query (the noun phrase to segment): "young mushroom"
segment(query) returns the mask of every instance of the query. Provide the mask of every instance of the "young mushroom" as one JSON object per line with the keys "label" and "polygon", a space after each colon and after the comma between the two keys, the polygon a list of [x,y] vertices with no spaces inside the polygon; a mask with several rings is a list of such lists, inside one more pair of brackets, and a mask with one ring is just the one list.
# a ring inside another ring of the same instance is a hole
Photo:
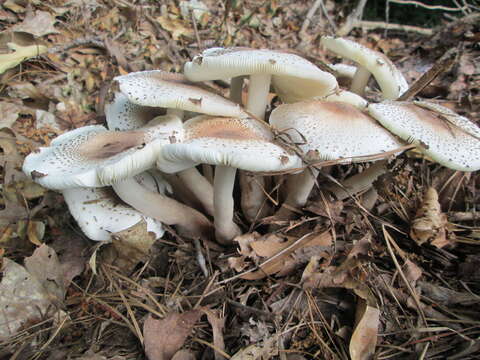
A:
{"label": "young mushroom", "polygon": [[[284,134],[283,138],[287,141],[297,145],[309,160],[336,160],[343,163],[365,161],[364,157],[394,151],[402,147],[403,143],[381,126],[372,118],[351,105],[343,103],[315,100],[281,105],[274,110],[270,117],[270,124]],[[286,205],[297,208],[305,205],[309,194],[314,185],[318,170],[312,168],[310,173],[306,171],[292,176],[287,182],[288,194],[285,201]],[[280,218],[287,218],[290,212],[287,207],[282,207],[276,215]]]}
{"label": "young mushroom", "polygon": [[395,100],[404,92],[409,88],[408,83],[402,74],[388,58],[384,54],[370,49],[360,44],[350,40],[342,38],[337,38],[330,36],[323,36],[321,42],[327,49],[345,58],[355,61],[358,66],[355,74],[352,80],[350,91],[363,96],[364,90],[371,75],[373,75],[381,89],[383,98],[391,100]]}
{"label": "young mushroom", "polygon": [[299,167],[300,159],[295,155],[291,154],[273,141],[273,135],[267,124],[254,119],[244,118],[226,118],[206,116],[199,116],[188,120],[185,124],[185,134],[182,142],[174,143],[165,146],[162,150],[158,159],[157,166],[160,170],[171,174],[203,163],[216,165],[214,181],[214,220],[216,235],[219,242],[228,243],[236,236],[240,234],[238,226],[233,222],[234,204],[232,196],[234,184],[236,169],[241,169],[253,172],[268,172]]}
{"label": "young mushroom", "polygon": [[369,104],[368,109],[370,115],[380,122],[383,126],[407,142],[415,144],[420,151],[442,165],[452,169],[464,171],[475,171],[480,169],[480,128],[468,119],[455,113],[449,109],[434,103],[422,102],[400,102],[386,101],[378,104]]}

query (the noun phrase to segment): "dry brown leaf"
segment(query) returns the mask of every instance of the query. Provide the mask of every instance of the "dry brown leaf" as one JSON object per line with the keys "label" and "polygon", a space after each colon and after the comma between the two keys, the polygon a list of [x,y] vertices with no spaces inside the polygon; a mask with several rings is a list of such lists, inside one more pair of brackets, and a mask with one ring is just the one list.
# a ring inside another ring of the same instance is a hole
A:
{"label": "dry brown leaf", "polygon": [[149,360],[170,360],[182,346],[194,327],[195,323],[199,320],[203,313],[199,310],[192,310],[182,313],[171,313],[163,319],[154,319],[150,314],[145,322],[143,328],[145,352]]}
{"label": "dry brown leaf", "polygon": [[2,310],[0,313],[0,340],[5,340],[16,333],[23,328],[41,321],[44,317],[52,314],[50,306],[51,303],[50,298],[39,281],[22,266],[8,259],[4,258],[2,264],[1,272],[3,276],[0,286],[0,307]]}
{"label": "dry brown leaf", "polygon": [[[212,327],[213,335],[213,340],[215,348],[221,350],[225,352],[225,346],[223,334],[223,331],[225,323],[225,318],[218,314],[218,311],[213,310],[205,308],[202,308],[202,310],[207,316],[208,321]],[[215,360],[223,360],[226,358],[219,352],[215,350]]]}
{"label": "dry brown leaf", "polygon": [[415,286],[416,281],[422,276],[422,271],[416,264],[411,261],[407,259],[404,264],[403,266],[403,270],[406,277],[412,286]]}
{"label": "dry brown leaf", "polygon": [[139,262],[144,262],[147,258],[151,247],[155,241],[155,234],[147,232],[147,226],[146,221],[142,220],[131,227],[119,232],[112,234],[112,244],[107,247],[104,252],[106,262],[116,266],[124,273],[130,273]]}
{"label": "dry brown leaf", "polygon": [[0,329],[0,340],[6,339],[23,328],[28,327],[55,314],[61,314],[57,310],[62,304],[65,293],[65,281],[60,263],[54,250],[45,245],[43,245],[36,249],[32,256],[26,258],[24,267],[8,259],[3,259],[1,271],[3,275],[0,285]]}
{"label": "dry brown leaf", "polygon": [[27,14],[23,22],[19,24],[13,26],[10,30],[14,31],[23,32],[29,33],[37,37],[40,37],[49,34],[59,33],[58,32],[53,25],[56,21],[54,17],[50,13],[43,11],[36,11],[35,13],[31,12]]}
{"label": "dry brown leaf", "polygon": [[[245,237],[244,248],[241,252],[255,261],[261,260],[261,264],[258,270],[241,275],[241,278],[248,280],[258,280],[270,275],[276,274],[280,276],[284,276],[296,267],[297,265],[308,261],[307,254],[315,255],[330,248],[333,240],[329,231],[321,233],[311,233],[299,239],[295,238],[291,238],[282,242],[281,238],[275,235],[267,235],[256,240],[257,237]],[[229,264],[234,268],[241,268],[246,257],[240,257],[242,260],[235,260],[239,258],[229,258]],[[308,252],[311,247],[312,252]],[[273,257],[271,261],[267,260]]]}
{"label": "dry brown leaf", "polygon": [[430,187],[425,194],[423,201],[415,216],[415,219],[412,221],[410,235],[420,246],[425,243],[429,243],[439,248],[441,248],[451,243],[450,239],[447,238],[447,229],[448,223],[446,214],[442,213],[437,192],[433,187]]}
{"label": "dry brown leaf", "polygon": [[362,299],[358,300],[356,312],[356,325],[350,341],[349,348],[350,355],[352,360],[362,360],[371,359],[373,356],[377,342],[378,328],[380,322],[379,319],[380,312],[377,308],[367,305],[366,301]]}
{"label": "dry brown leaf", "polygon": [[173,40],[179,40],[182,36],[190,38],[193,38],[194,32],[192,28],[188,28],[186,23],[182,20],[177,18],[172,18],[166,14],[165,16],[161,16],[156,18],[161,27],[167,31],[172,35]]}

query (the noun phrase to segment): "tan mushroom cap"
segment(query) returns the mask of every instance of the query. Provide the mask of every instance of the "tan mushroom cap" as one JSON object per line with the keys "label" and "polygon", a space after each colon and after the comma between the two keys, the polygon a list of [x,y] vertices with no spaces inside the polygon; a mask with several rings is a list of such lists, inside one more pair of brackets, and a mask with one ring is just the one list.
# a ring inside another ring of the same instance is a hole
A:
{"label": "tan mushroom cap", "polygon": [[226,118],[206,116],[198,116],[185,122],[184,127],[185,131],[184,138],[181,143],[168,144],[163,147],[157,162],[157,167],[161,170],[168,173],[181,171],[199,164],[207,164],[231,167],[255,172],[256,171],[268,172],[298,167],[302,164],[297,156],[288,152],[273,141],[273,134],[267,125],[251,118]]}
{"label": "tan mushroom cap", "polygon": [[369,104],[368,109],[369,113],[390,131],[406,141],[417,145],[418,149],[438,163],[450,168],[463,171],[475,171],[480,169],[480,128],[466,118],[458,115],[446,108],[436,104],[423,102],[419,103],[385,101],[377,104]]}
{"label": "tan mushroom cap", "polygon": [[383,54],[373,50],[353,41],[343,38],[337,38],[330,36],[323,36],[321,42],[327,49],[345,58],[353,60],[361,66],[367,69],[373,75],[380,87],[384,98],[393,100],[398,98],[404,92],[409,88],[408,84],[402,74],[391,61]]}
{"label": "tan mushroom cap", "polygon": [[290,104],[281,105],[274,110],[270,117],[270,124],[279,130],[287,132],[292,140],[298,144],[304,153],[315,150],[320,160],[337,160],[345,158],[348,162],[353,157],[360,157],[392,151],[401,148],[403,143],[381,126],[372,118],[350,104],[313,100]]}
{"label": "tan mushroom cap", "polygon": [[143,106],[158,107],[184,110],[199,113],[220,116],[231,116],[238,117],[247,116],[243,109],[237,104],[230,101],[219,95],[194,85],[184,78],[183,75],[169,73],[157,70],[132,73],[127,75],[116,77],[113,84],[113,92],[118,85],[120,90],[128,99],[132,103]]}
{"label": "tan mushroom cap", "polygon": [[220,79],[244,75],[267,74],[272,74],[272,83],[280,97],[285,101],[296,101],[296,99],[303,99],[310,93],[314,93],[320,96],[330,93],[337,87],[337,81],[333,75],[323,71],[307,60],[297,55],[285,52],[262,49],[236,48],[213,48],[205,50],[202,54],[195,57],[192,61],[185,64],[184,71],[187,78],[193,81],[199,81]]}

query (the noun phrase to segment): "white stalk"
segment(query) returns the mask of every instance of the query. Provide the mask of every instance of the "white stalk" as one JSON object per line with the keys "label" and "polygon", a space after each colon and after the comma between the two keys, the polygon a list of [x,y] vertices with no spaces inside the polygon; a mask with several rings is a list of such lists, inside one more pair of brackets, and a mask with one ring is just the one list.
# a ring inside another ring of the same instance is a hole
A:
{"label": "white stalk", "polygon": [[354,76],[351,83],[350,90],[352,92],[357,94],[363,97],[366,86],[371,75],[370,71],[365,68],[361,66],[358,66]]}
{"label": "white stalk", "polygon": [[241,234],[239,227],[233,222],[234,208],[233,192],[236,170],[235,168],[224,166],[217,166],[215,170],[214,185],[214,223],[217,241],[224,243],[231,243],[234,237]]}
{"label": "white stalk", "polygon": [[241,105],[242,105],[242,96],[243,90],[244,76],[237,76],[239,77],[235,77],[231,78],[230,89],[230,94],[229,96],[232,101]]}
{"label": "white stalk", "polygon": [[250,75],[250,79],[248,91],[247,110],[248,111],[255,116],[260,119],[264,119],[265,115],[265,110],[267,106],[268,102],[268,96],[270,88],[271,76],[270,74],[254,74]]}
{"label": "white stalk", "polygon": [[[282,207],[276,212],[275,217],[279,220],[286,220],[290,219],[293,213],[288,207],[301,208],[305,205],[312,190],[319,172],[316,168],[311,168],[311,170],[304,170],[302,173],[289,176],[286,184],[287,196]],[[283,205],[289,205],[287,207]]]}
{"label": "white stalk", "polygon": [[123,201],[131,206],[145,215],[158,220],[168,225],[176,225],[180,234],[190,237],[210,237],[212,228],[211,224],[205,216],[199,212],[166,196],[159,193],[150,191],[142,186],[131,177],[111,185],[117,194]]}
{"label": "white stalk", "polygon": [[214,216],[213,193],[213,188],[210,182],[203,176],[199,172],[195,167],[188,169],[184,170],[178,173],[179,177],[184,184],[194,195],[200,202],[208,214]]}

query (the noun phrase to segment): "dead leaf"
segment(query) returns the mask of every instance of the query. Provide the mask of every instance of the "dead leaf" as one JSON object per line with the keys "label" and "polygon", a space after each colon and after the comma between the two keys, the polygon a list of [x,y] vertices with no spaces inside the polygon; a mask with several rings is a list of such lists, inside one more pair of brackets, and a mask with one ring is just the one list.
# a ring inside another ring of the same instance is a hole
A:
{"label": "dead leaf", "polygon": [[144,262],[148,257],[150,249],[157,237],[152,233],[147,231],[147,226],[146,221],[143,219],[131,227],[119,232],[112,234],[112,244],[105,249],[104,253],[106,262],[116,266],[124,273],[130,273],[139,262]]}
{"label": "dead leaf", "polygon": [[234,268],[242,268],[244,262],[247,256],[256,261],[262,262],[258,270],[241,275],[241,279],[252,280],[258,280],[270,275],[276,274],[280,276],[284,276],[292,270],[299,264],[310,260],[305,254],[310,254],[308,249],[313,249],[311,254],[320,252],[329,249],[332,243],[331,233],[327,231],[322,233],[311,233],[299,238],[292,238],[285,240],[276,235],[268,235],[261,237],[246,234],[235,239],[239,242],[242,249],[240,252],[245,255],[238,260],[238,258],[229,258],[229,264]]}
{"label": "dead leaf", "polygon": [[2,310],[0,313],[0,340],[5,340],[16,333],[23,328],[40,321],[46,316],[51,315],[52,311],[50,307],[50,298],[38,280],[32,275],[22,266],[4,257],[1,270],[3,276],[0,285],[0,307]]}
{"label": "dead leaf", "polygon": [[411,226],[410,236],[420,245],[425,243],[429,243],[439,248],[441,248],[452,243],[447,237],[447,228],[448,222],[446,214],[442,213],[438,198],[438,193],[432,186],[427,190],[422,203],[416,214]]}
{"label": "dead leaf", "polygon": [[25,267],[27,271],[35,276],[36,278],[42,285],[47,292],[51,299],[57,303],[63,301],[66,291],[64,279],[64,273],[56,253],[52,248],[44,244],[43,244],[37,248],[31,256],[25,259]]}
{"label": "dead leaf", "polygon": [[149,360],[168,360],[172,358],[176,352],[180,349],[191,332],[195,324],[202,315],[202,311],[198,310],[193,310],[182,313],[171,313],[163,319],[154,319],[150,314],[145,322],[143,328],[145,352]]}
{"label": "dead leaf", "polygon": [[29,33],[37,37],[40,37],[49,34],[59,33],[58,32],[53,25],[56,21],[54,17],[50,13],[43,11],[36,11],[35,13],[31,12],[27,13],[27,14],[23,22],[14,26],[9,30]]}
{"label": "dead leaf", "polygon": [[3,276],[0,285],[0,329],[0,340],[6,339],[15,334],[20,330],[57,314],[65,317],[65,314],[57,309],[63,306],[65,291],[65,281],[60,263],[54,250],[46,245],[42,245],[29,257],[25,259],[25,267],[3,257],[1,272]]}
{"label": "dead leaf", "polygon": [[414,288],[416,282],[422,275],[422,271],[416,264],[411,261],[407,259],[404,264],[403,266],[403,270],[405,275],[407,279]]}
{"label": "dead leaf", "polygon": [[378,328],[380,322],[379,319],[380,312],[377,308],[367,305],[366,301],[362,299],[358,300],[356,312],[356,325],[350,341],[349,348],[350,355],[352,360],[362,360],[371,359],[373,356],[377,342]]}
{"label": "dead leaf", "polygon": [[[223,331],[225,323],[225,318],[218,314],[218,311],[213,310],[205,308],[202,308],[202,310],[207,316],[208,321],[212,327],[213,335],[213,341],[215,348],[220,350],[225,351],[225,346],[223,334]],[[219,352],[215,350],[215,360],[223,360],[226,358]]]}
{"label": "dead leaf", "polygon": [[171,33],[173,40],[179,40],[182,36],[190,38],[193,38],[194,34],[193,29],[187,27],[185,22],[180,19],[176,18],[172,18],[167,15],[161,16],[156,18],[161,27],[170,33]]}

